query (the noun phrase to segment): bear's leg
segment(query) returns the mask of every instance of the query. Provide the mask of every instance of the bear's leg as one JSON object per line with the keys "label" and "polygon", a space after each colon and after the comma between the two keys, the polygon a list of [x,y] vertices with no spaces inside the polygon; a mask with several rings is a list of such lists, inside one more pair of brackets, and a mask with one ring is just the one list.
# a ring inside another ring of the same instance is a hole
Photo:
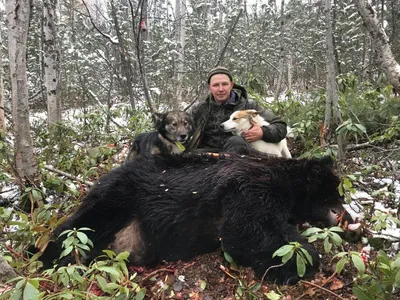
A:
{"label": "bear's leg", "polygon": [[[58,238],[63,231],[77,229],[84,227],[90,228],[95,231],[83,231],[94,244],[94,248],[89,251],[84,262],[88,262],[97,256],[100,255],[102,250],[107,248],[108,244],[112,242],[116,233],[129,223],[133,217],[128,209],[123,210],[118,207],[109,207],[97,202],[97,207],[95,207],[93,199],[86,199],[75,213],[66,221],[55,229],[53,235],[53,241],[50,241],[40,259],[43,263],[45,268],[49,268],[53,266],[53,261],[58,258],[63,250],[62,246],[62,242],[66,239],[67,235]],[[59,265],[66,265],[69,263],[75,263],[74,258],[70,255],[60,260]]]}
{"label": "bear's leg", "polygon": [[281,284],[295,284],[300,278],[297,272],[296,257],[295,255],[285,264],[281,266],[281,257],[272,257],[273,253],[282,246],[294,242],[298,242],[308,251],[312,258],[312,265],[307,264],[305,277],[309,277],[317,271],[319,263],[319,259],[318,254],[312,245],[308,244],[305,238],[298,234],[295,227],[289,224],[281,224],[281,226],[269,226],[265,224],[256,224],[253,220],[246,224],[239,225],[226,224],[223,229],[222,240],[223,250],[232,256],[236,262],[245,266],[251,266],[256,273],[257,277],[262,278],[265,274],[268,279]]}

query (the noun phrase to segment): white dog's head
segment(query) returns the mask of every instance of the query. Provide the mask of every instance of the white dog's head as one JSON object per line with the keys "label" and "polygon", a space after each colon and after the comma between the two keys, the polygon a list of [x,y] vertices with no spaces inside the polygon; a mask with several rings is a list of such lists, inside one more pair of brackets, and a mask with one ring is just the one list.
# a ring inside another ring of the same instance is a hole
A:
{"label": "white dog's head", "polygon": [[221,128],[226,132],[231,132],[235,135],[240,136],[244,132],[248,131],[252,126],[249,120],[252,120],[261,126],[264,125],[265,121],[263,119],[256,110],[252,109],[246,110],[241,110],[233,112],[228,120],[220,124]]}

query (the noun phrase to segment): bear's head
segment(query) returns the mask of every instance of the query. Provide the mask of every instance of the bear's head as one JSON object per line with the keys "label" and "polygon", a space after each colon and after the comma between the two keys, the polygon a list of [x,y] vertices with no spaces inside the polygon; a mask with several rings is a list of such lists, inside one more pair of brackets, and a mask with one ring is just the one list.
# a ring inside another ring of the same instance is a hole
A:
{"label": "bear's head", "polygon": [[315,223],[321,222],[326,226],[333,226],[338,224],[341,219],[342,223],[346,221],[349,223],[353,223],[353,219],[343,206],[344,201],[343,197],[339,194],[339,186],[341,181],[334,171],[334,162],[332,158],[328,156],[318,159],[314,159],[306,160],[304,166],[306,169],[306,176],[305,180],[306,184],[306,190],[303,201],[296,202],[292,215],[297,223],[308,221]]}

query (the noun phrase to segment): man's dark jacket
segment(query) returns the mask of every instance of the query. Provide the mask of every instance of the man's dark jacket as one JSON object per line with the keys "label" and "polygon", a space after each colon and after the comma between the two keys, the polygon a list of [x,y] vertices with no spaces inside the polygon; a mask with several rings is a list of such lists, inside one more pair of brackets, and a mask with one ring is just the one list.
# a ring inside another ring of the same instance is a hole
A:
{"label": "man's dark jacket", "polygon": [[206,100],[194,106],[190,112],[194,119],[196,129],[192,139],[187,148],[187,152],[199,148],[203,148],[222,149],[227,140],[232,136],[232,132],[225,132],[221,129],[220,124],[226,121],[234,111],[246,109],[254,109],[261,113],[259,114],[271,125],[262,127],[263,133],[262,139],[267,142],[277,143],[287,136],[287,125],[282,119],[274,115],[271,111],[263,109],[257,102],[248,99],[246,90],[242,87],[235,84],[232,90],[231,97],[225,104],[221,105],[217,104],[210,93]]}

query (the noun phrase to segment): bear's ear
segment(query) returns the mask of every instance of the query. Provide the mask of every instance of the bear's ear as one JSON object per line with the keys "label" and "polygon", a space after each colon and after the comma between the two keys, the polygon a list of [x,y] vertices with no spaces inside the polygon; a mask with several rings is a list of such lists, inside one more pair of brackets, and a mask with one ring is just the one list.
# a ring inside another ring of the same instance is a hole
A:
{"label": "bear's ear", "polygon": [[335,162],[333,158],[330,156],[325,156],[321,158],[320,157],[320,161],[321,165],[324,165],[330,168],[331,169],[335,168],[334,167]]}
{"label": "bear's ear", "polygon": [[158,113],[156,112],[152,114],[152,118],[156,128],[159,128],[164,119],[166,115],[165,113]]}
{"label": "bear's ear", "polygon": [[325,156],[321,158],[312,158],[308,160],[306,164],[307,168],[314,176],[318,177],[322,170],[327,170],[325,169],[333,170],[334,168],[334,161],[332,157],[328,156]]}

